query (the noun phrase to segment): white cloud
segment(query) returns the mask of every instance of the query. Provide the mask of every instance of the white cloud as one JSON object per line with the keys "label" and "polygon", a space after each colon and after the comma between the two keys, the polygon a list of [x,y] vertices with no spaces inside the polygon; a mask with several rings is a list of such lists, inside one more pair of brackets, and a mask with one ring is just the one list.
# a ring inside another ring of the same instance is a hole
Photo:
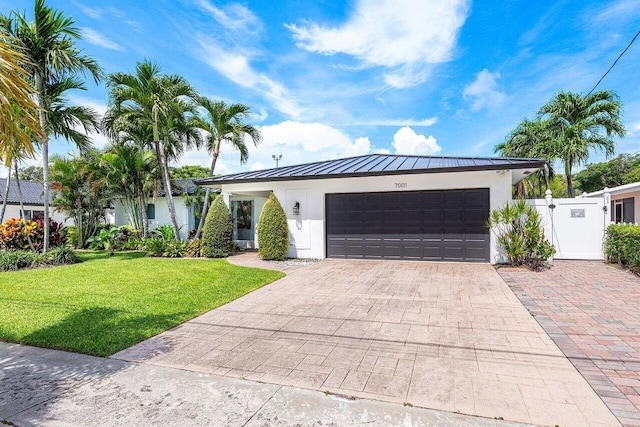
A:
{"label": "white cloud", "polygon": [[258,32],[262,27],[262,23],[258,17],[250,10],[245,6],[239,3],[231,3],[220,8],[214,5],[210,2],[206,0],[199,0],[197,3],[200,8],[210,13],[219,24],[231,31],[237,32],[240,31],[250,33]]}
{"label": "white cloud", "polygon": [[387,126],[400,127],[408,126],[421,127],[428,127],[434,125],[437,121],[437,117],[430,117],[432,118],[421,119],[423,120],[405,119],[376,120],[367,121],[363,123],[357,123],[360,125]]}
{"label": "white cloud", "polygon": [[201,49],[199,59],[228,79],[241,86],[253,89],[270,101],[275,108],[282,113],[293,118],[300,116],[303,112],[302,108],[289,96],[288,91],[283,85],[270,79],[266,74],[255,71],[250,64],[250,56],[239,49],[226,50],[215,40],[199,34],[197,39]]}
{"label": "white cloud", "polygon": [[[216,167],[216,173],[225,174],[249,170],[257,170],[276,167],[272,155],[282,155],[279,165],[284,166],[307,163],[324,160],[362,155],[380,150],[373,147],[368,137],[353,138],[343,131],[321,123],[305,123],[289,120],[275,124],[258,127],[262,135],[262,142],[257,146],[249,145],[249,160],[247,165],[240,165],[238,152],[233,150],[230,146],[223,146]],[[193,164],[208,165],[210,161],[209,155],[202,151],[190,151],[180,160],[179,164]]]}
{"label": "white cloud", "polygon": [[421,134],[417,134],[414,130],[409,127],[403,127],[395,133],[392,145],[395,150],[395,154],[418,155],[431,155],[441,152],[441,147],[437,144],[437,140],[431,135],[427,137]]}
{"label": "white cloud", "polygon": [[118,44],[112,41],[103,35],[90,28],[84,27],[81,28],[84,40],[91,44],[107,49],[119,51],[124,51],[124,48]]}
{"label": "white cloud", "polygon": [[74,2],[83,13],[93,19],[101,19],[102,15],[104,11],[102,9],[98,8],[92,8],[82,4],[76,3]]}
{"label": "white cloud", "polygon": [[297,45],[309,51],[329,55],[343,53],[354,57],[361,61],[362,67],[381,66],[389,70],[382,75],[388,85],[398,88],[414,86],[427,79],[431,66],[448,61],[452,58],[458,34],[468,15],[470,4],[468,0],[443,1],[439,0],[358,0],[346,24],[336,27],[325,26],[310,22],[286,25],[292,32]]}
{"label": "white cloud", "polygon": [[497,81],[500,77],[500,72],[492,73],[484,69],[477,74],[476,80],[464,87],[463,93],[464,99],[471,102],[470,110],[474,112],[485,108],[492,109],[502,104],[507,99],[507,94],[499,90]]}

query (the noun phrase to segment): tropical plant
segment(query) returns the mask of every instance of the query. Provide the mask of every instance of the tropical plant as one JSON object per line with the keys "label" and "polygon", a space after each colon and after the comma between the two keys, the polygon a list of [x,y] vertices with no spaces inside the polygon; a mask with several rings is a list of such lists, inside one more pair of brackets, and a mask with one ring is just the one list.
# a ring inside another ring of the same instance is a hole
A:
{"label": "tropical plant", "polygon": [[[38,116],[40,127],[44,132],[39,142],[42,156],[44,192],[45,242],[44,251],[48,251],[50,186],[49,182],[49,155],[48,150],[49,136],[62,137],[73,142],[80,148],[88,146],[89,142],[86,132],[95,130],[97,122],[96,113],[88,107],[69,106],[64,93],[76,89],[86,89],[79,76],[89,72],[97,83],[102,78],[102,70],[94,60],[86,56],[76,47],[75,42],[81,39],[80,30],[74,27],[75,21],[61,12],[46,6],[44,0],[35,0],[34,21],[29,23],[24,14],[18,11],[11,12],[9,16],[0,16],[0,27],[15,40],[15,44],[26,58],[21,64],[25,75],[35,90],[38,108]],[[77,131],[77,127],[84,127],[85,133]]]}
{"label": "tropical plant", "polygon": [[38,258],[38,255],[31,251],[27,250],[18,250],[12,251],[0,250],[0,271],[14,271],[32,267],[36,262]]}
{"label": "tropical plant", "polygon": [[26,220],[22,218],[11,218],[0,224],[0,249],[11,250],[21,250],[30,249],[35,253],[34,243],[42,242],[44,233],[42,228],[36,221],[30,220]]}
{"label": "tropical plant", "polygon": [[196,96],[195,92],[183,77],[175,75],[161,75],[159,66],[149,61],[137,63],[135,74],[115,73],[109,76],[107,86],[109,90],[109,108],[103,123],[103,128],[127,132],[125,123],[131,123],[137,128],[148,134],[152,138],[144,143],[152,148],[156,157],[173,227],[175,232],[175,238],[179,240],[179,231],[171,189],[169,170],[169,161],[180,155],[186,145],[199,142],[199,136],[192,117],[195,108],[189,100]]}
{"label": "tropical plant", "polygon": [[598,91],[585,96],[570,92],[560,92],[539,110],[538,114],[540,119],[548,123],[548,128],[554,138],[555,155],[564,162],[569,197],[576,197],[572,179],[572,168],[587,161],[591,149],[603,150],[607,156],[612,156],[615,150],[614,136],[624,137],[625,129],[621,120],[621,104],[617,96],[611,91]]}
{"label": "tropical plant", "polygon": [[504,207],[492,211],[488,221],[488,225],[496,235],[498,244],[510,264],[518,266],[526,264],[535,269],[540,268],[546,260],[555,254],[555,249],[545,237],[540,215],[536,208],[525,200],[521,198],[506,203]]}
{"label": "tropical plant", "polygon": [[544,195],[543,184],[545,189],[549,189],[555,174],[553,167],[553,163],[556,159],[556,155],[552,136],[550,132],[548,123],[544,121],[531,121],[527,119],[523,119],[521,123],[505,138],[505,141],[499,144],[494,148],[494,152],[498,153],[502,156],[511,157],[540,158],[547,160],[544,168],[531,174],[516,186],[516,196],[521,196],[528,197],[529,195],[526,184],[530,184],[532,197],[536,198],[536,190],[541,197]]}
{"label": "tropical plant", "polygon": [[4,96],[0,96],[0,135],[4,135],[0,141],[0,158],[6,166],[10,166],[14,154],[16,150],[23,154],[30,156],[34,156],[34,149],[32,141],[33,136],[44,136],[38,117],[38,107],[31,97],[36,93],[27,80],[25,80],[26,70],[22,64],[26,63],[28,59],[17,44],[17,40],[6,35],[6,25],[0,24],[0,53],[0,93]]}
{"label": "tropical plant", "polygon": [[233,229],[232,216],[230,210],[224,202],[222,196],[218,195],[211,204],[205,222],[202,240],[201,249],[202,256],[210,258],[215,258],[226,257],[234,253],[235,249],[233,241]]}
{"label": "tropical plant", "polygon": [[[250,108],[242,104],[228,104],[223,101],[214,101],[205,97],[198,97],[198,104],[204,112],[205,117],[198,120],[198,125],[206,134],[205,142],[207,151],[213,156],[209,173],[213,177],[217,160],[223,143],[228,143],[240,153],[240,161],[243,165],[248,159],[248,148],[245,142],[245,135],[249,135],[255,146],[261,141],[261,135],[258,129],[244,122],[251,114]],[[206,218],[211,193],[211,189],[207,187],[200,218]],[[203,223],[201,220],[194,238],[199,238],[203,227]]]}
{"label": "tropical plant", "polygon": [[105,175],[100,166],[101,152],[93,150],[78,154],[70,158],[54,157],[51,169],[51,180],[56,191],[54,201],[58,210],[65,213],[74,220],[76,231],[77,247],[84,248],[87,239],[97,233],[99,225],[104,222],[104,212],[108,204],[108,200],[111,196],[106,185],[104,183]]}
{"label": "tropical plant", "polygon": [[103,250],[112,251],[116,249],[118,238],[120,231],[118,227],[113,227],[109,228],[102,228],[97,234],[90,237],[86,241],[89,245],[90,249],[95,250]]}
{"label": "tropical plant", "polygon": [[172,179],[200,178],[205,178],[210,176],[210,171],[208,168],[196,165],[184,165],[178,168],[172,168],[170,171],[170,175]]}
{"label": "tropical plant", "polygon": [[261,213],[258,224],[258,238],[259,254],[262,259],[269,260],[282,260],[286,257],[289,247],[289,232],[286,215],[282,207],[274,193],[272,192],[264,206]]}
{"label": "tropical plant", "polygon": [[155,179],[157,168],[157,163],[152,152],[138,145],[120,142],[111,146],[101,157],[101,165],[105,174],[105,182],[113,196],[119,198],[129,219],[129,223],[137,230],[142,230],[143,237],[147,237],[148,229],[148,221],[146,211],[149,195],[155,187]]}

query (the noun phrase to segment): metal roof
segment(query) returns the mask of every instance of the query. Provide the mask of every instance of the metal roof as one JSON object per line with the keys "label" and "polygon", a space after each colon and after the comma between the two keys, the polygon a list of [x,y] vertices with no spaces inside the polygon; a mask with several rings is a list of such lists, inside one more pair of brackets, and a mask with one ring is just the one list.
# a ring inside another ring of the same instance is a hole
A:
{"label": "metal roof", "polygon": [[529,158],[515,158],[501,157],[497,158],[481,157],[457,157],[375,154],[361,156],[267,169],[258,171],[245,172],[195,180],[197,185],[268,181],[304,180],[372,176],[404,174],[433,173],[471,171],[515,169],[539,169],[545,164],[545,160]]}
{"label": "metal roof", "polygon": [[[172,195],[175,196],[180,196],[185,194],[190,195],[194,195],[196,188],[197,188],[195,184],[194,179],[190,178],[185,178],[181,179],[171,179]],[[158,196],[163,197],[166,195],[164,189],[159,188],[158,191]]]}
{"label": "metal roof", "polygon": [[[44,188],[42,183],[24,180],[20,180],[20,185],[23,198],[23,203],[26,205],[35,205],[44,206]],[[20,202],[16,180],[12,179],[8,195],[5,196],[6,178],[0,178],[0,204],[5,202],[9,205],[18,205]],[[50,199],[53,199],[53,192],[50,192]]]}

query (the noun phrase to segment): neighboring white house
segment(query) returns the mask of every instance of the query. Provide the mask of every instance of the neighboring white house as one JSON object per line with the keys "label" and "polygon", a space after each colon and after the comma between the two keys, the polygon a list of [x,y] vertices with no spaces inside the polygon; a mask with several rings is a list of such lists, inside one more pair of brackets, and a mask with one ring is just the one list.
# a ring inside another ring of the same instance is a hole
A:
{"label": "neighboring white house", "polygon": [[616,223],[640,223],[640,182],[627,184],[591,193],[584,193],[580,196],[589,198],[596,197],[601,197],[607,192],[610,196],[610,204],[609,209],[611,222]]}
{"label": "neighboring white house", "polygon": [[[42,183],[23,180],[19,180],[22,194],[25,218],[35,220],[44,218],[44,188]],[[12,218],[20,218],[20,200],[16,180],[11,180],[9,192],[6,196],[4,193],[6,186],[6,178],[0,178],[0,210],[5,202],[6,208],[4,220]],[[73,220],[66,218],[65,214],[56,210],[55,205],[50,205],[50,217],[57,222],[62,223],[68,226],[73,224]]]}
{"label": "neighboring white house", "polygon": [[537,159],[412,156],[374,154],[363,156],[242,173],[197,180],[198,185],[220,189],[225,201],[233,213],[235,238],[239,245],[249,248],[257,247],[257,223],[263,207],[270,193],[275,193],[286,212],[290,233],[289,257],[316,258],[352,258],[497,262],[501,261],[494,236],[486,226],[490,210],[499,208],[512,199],[512,185],[544,165],[544,161]]}
{"label": "neighboring white house", "polygon": [[[186,239],[190,231],[198,227],[198,221],[195,216],[195,210],[193,205],[187,206],[185,195],[189,196],[194,194],[197,188],[192,179],[176,179],[171,181],[173,185],[172,192],[177,222],[180,229],[180,238]],[[147,218],[149,221],[149,231],[157,227],[163,225],[171,225],[168,203],[163,190],[160,190],[156,198],[149,199],[147,207]],[[129,225],[129,220],[121,200],[117,199],[114,202],[114,206],[115,226]]]}

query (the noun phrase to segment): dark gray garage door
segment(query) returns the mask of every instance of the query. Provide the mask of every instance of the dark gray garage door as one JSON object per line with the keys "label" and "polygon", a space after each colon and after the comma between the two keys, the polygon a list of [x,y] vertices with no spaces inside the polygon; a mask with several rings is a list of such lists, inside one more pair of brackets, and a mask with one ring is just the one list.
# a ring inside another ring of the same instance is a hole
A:
{"label": "dark gray garage door", "polygon": [[489,231],[486,225],[489,213],[489,189],[466,189],[459,190],[380,193],[326,194],[327,257],[339,258],[398,259],[421,260],[471,261],[489,262]]}

